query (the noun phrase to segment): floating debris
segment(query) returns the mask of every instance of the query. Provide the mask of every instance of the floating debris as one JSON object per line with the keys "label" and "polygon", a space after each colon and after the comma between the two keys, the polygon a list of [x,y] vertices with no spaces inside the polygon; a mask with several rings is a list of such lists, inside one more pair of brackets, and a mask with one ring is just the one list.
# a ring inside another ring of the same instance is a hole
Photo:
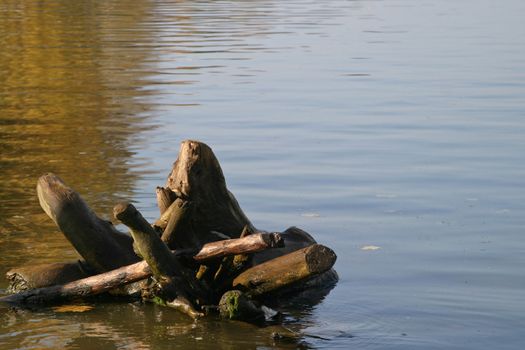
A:
{"label": "floating debris", "polygon": [[71,312],[75,312],[77,313],[89,311],[95,308],[93,307],[95,306],[85,305],[60,305],[62,306],[57,306],[53,307],[53,311],[61,313]]}
{"label": "floating debris", "polygon": [[307,213],[302,213],[301,215],[302,217],[315,218],[320,217],[320,214],[315,212],[305,212]]}
{"label": "floating debris", "polygon": [[373,251],[381,249],[381,247],[373,245],[368,245],[361,247],[361,250],[366,251]]}

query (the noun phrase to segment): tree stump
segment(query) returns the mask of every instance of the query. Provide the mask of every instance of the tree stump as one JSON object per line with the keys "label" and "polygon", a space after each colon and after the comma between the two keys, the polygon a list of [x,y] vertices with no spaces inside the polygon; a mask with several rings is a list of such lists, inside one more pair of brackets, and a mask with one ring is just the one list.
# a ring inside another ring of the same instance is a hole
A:
{"label": "tree stump", "polygon": [[190,215],[191,225],[199,243],[203,244],[212,239],[209,232],[216,231],[233,238],[238,238],[246,225],[254,232],[255,229],[242,210],[234,196],[227,188],[225,179],[219,163],[211,148],[205,144],[194,140],[186,140],[181,143],[179,155],[168,178],[166,186],[181,198],[193,202],[192,211]]}
{"label": "tree stump", "polygon": [[[168,177],[166,187],[157,187],[156,196],[161,217],[151,226],[132,204],[119,204],[114,209],[115,216],[129,227],[132,237],[117,231],[112,224],[99,218],[87,205],[77,193],[68,187],[54,174],[46,174],[40,178],[37,186],[38,198],[43,209],[53,220],[86,262],[68,263],[18,269],[9,272],[13,290],[45,285],[53,286],[31,290],[0,299],[9,302],[46,302],[98,294],[154,275],[156,282],[143,297],[151,296],[163,305],[175,308],[194,318],[203,316],[202,305],[216,305],[227,318],[251,321],[264,319],[266,308],[257,304],[265,297],[288,291],[303,291],[308,288],[323,289],[337,281],[337,275],[333,269],[336,257],[332,250],[319,244],[305,231],[292,227],[281,233],[258,232],[243,212],[234,196],[227,188],[225,179],[217,158],[208,146],[198,141],[188,140],[182,142],[179,155]],[[143,262],[133,251],[133,241],[142,258]],[[77,279],[95,273],[100,274],[85,278]]]}

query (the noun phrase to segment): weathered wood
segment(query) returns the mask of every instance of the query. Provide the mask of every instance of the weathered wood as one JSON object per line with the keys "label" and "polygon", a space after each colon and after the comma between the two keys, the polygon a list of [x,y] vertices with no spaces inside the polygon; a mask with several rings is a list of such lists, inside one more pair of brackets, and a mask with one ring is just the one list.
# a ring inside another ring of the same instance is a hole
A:
{"label": "weathered wood", "polygon": [[[332,268],[327,271],[299,283],[293,284],[278,291],[278,295],[282,293],[287,294],[284,298],[289,299],[292,295],[301,298],[301,302],[307,301],[313,305],[320,301],[335,285],[339,278],[335,270]],[[280,248],[265,250],[250,255],[251,262],[253,266],[258,265],[270,260],[290,253],[309,246],[316,243],[315,239],[307,232],[296,227],[291,227],[280,233],[284,243],[284,247]]]}
{"label": "weathered wood", "polygon": [[[102,293],[121,287],[148,281],[148,288],[143,289],[145,299],[149,296],[194,318],[203,316],[201,309],[204,304],[218,305],[223,317],[258,323],[264,321],[267,308],[259,305],[260,301],[283,300],[285,291],[302,292],[312,287],[318,291],[338,278],[332,267],[336,259],[335,253],[328,248],[317,244],[309,234],[293,227],[280,234],[258,233],[250,235],[255,229],[243,212],[233,195],[229,192],[219,163],[211,149],[203,143],[189,140],[182,143],[179,155],[168,178],[166,188],[156,188],[157,200],[161,216],[152,227],[132,205],[122,205],[114,208],[115,216],[130,228],[133,239],[115,230],[110,223],[99,218],[78,195],[53,174],[42,176],[37,187],[40,203],[87,262],[77,266],[63,264],[47,270],[41,266],[42,275],[29,277],[41,284],[54,280],[62,284],[38,289],[0,298],[0,302],[17,303],[52,302]],[[103,271],[138,260],[130,247],[133,240],[145,260],[109,272],[68,283],[71,276]],[[11,285],[23,288],[32,288],[21,274],[12,273]],[[197,280],[194,275],[200,263],[204,276],[203,280]],[[222,293],[233,287],[243,291],[229,291],[217,302]],[[153,273],[156,279],[146,280]],[[91,266],[91,270],[84,271],[83,267]],[[30,268],[23,276],[30,276]],[[257,297],[257,303],[249,297]]]}
{"label": "weathered wood", "polygon": [[157,205],[158,205],[161,216],[166,210],[177,198],[176,194],[174,192],[167,188],[161,187],[157,187],[156,190]]}
{"label": "weathered wood", "polygon": [[[214,276],[214,283],[219,291],[224,291],[229,289],[234,278],[244,270],[252,265],[253,254],[240,253],[233,256],[228,256],[223,259]],[[249,227],[245,226],[239,238],[244,238],[253,233]],[[279,233],[278,240],[279,242],[274,246],[278,247],[284,247],[284,241]]]}
{"label": "weathered wood", "polygon": [[[6,276],[10,282],[9,291],[15,292],[71,282],[91,275],[95,272],[85,268],[84,263],[74,262],[56,263],[25,266],[9,270]],[[274,236],[274,240],[278,243],[265,245],[260,243],[271,239],[263,236],[268,236],[272,237],[272,234],[264,233],[256,233],[252,237],[248,236],[244,238],[208,243],[203,246],[199,252],[195,253],[191,251],[182,252],[172,251],[172,253],[193,257],[196,262],[204,263],[210,260],[236,254],[240,251],[239,247],[244,246],[242,253],[247,254],[254,253],[263,249],[276,249],[280,246],[279,239]],[[145,260],[122,268],[123,269],[134,268],[136,272],[144,270]],[[255,241],[257,244],[248,244],[241,242],[244,240]],[[150,276],[148,273],[141,278],[146,278]]]}
{"label": "weathered wood", "polygon": [[216,231],[227,234],[230,238],[238,238],[245,226],[255,229],[241,209],[236,199],[227,189],[225,179],[219,163],[211,148],[202,142],[187,140],[181,143],[180,152],[167,181],[166,187],[179,194],[183,198],[193,202],[193,211],[191,217],[194,232],[201,245],[210,241],[209,232]]}
{"label": "weathered wood", "polygon": [[180,265],[164,242],[162,242],[155,231],[132,204],[128,203],[120,203],[115,206],[113,211],[116,218],[129,227],[132,236],[142,256],[151,268],[154,276],[159,278],[163,276],[173,276],[178,274],[177,269]]}
{"label": "weathered wood", "polygon": [[258,265],[264,262],[287,254],[306,247],[311,245],[317,243],[313,237],[307,232],[296,227],[291,227],[280,233],[280,235],[284,242],[284,246],[276,248],[277,249],[266,250],[253,254],[253,265]]}
{"label": "weathered wood", "polygon": [[165,281],[166,285],[170,285],[176,293],[176,295],[168,295],[166,300],[172,300],[178,296],[190,298],[197,300],[206,299],[206,293],[201,287],[195,278],[193,272],[181,264],[163,241],[158,236],[155,231],[132,204],[128,203],[119,203],[114,208],[114,216],[131,229],[132,236],[140,252],[150,267],[155,277],[160,281]]}
{"label": "weathered wood", "polygon": [[329,271],[334,264],[336,259],[335,253],[329,248],[318,244],[315,244],[310,246],[268,261],[248,269],[235,278],[232,284],[234,288],[245,290],[249,295],[254,296],[260,295],[278,290],[281,288],[290,286],[296,283],[318,275],[324,272]]}
{"label": "weathered wood", "polygon": [[38,178],[37,191],[40,204],[44,211],[57,225],[78,252],[85,260],[89,266],[99,272],[112,270],[122,266],[132,264],[140,259],[133,252],[131,238],[115,229],[111,223],[100,218],[92,211],[78,193],[70,188],[56,175],[49,173]]}
{"label": "weathered wood", "polygon": [[[219,296],[230,287],[233,279],[246,268],[250,266],[250,261],[251,253],[271,248],[283,247],[283,241],[278,233],[258,233],[251,236],[245,236],[238,239],[232,239],[219,241],[206,244],[194,258],[196,261],[202,261],[205,265],[201,266],[197,275],[199,279],[208,283]],[[219,263],[218,258],[224,258]]]}
{"label": "weathered wood", "polygon": [[170,209],[171,213],[161,237],[162,241],[171,249],[189,248],[196,247],[199,242],[196,241],[189,221],[190,203],[179,198],[171,204]]}
{"label": "weathered wood", "polygon": [[54,263],[23,266],[9,270],[6,274],[9,284],[7,292],[11,294],[26,290],[44,287],[57,284],[63,284],[84,278],[97,273],[88,267],[85,262],[77,261],[78,262]]}
{"label": "weathered wood", "polygon": [[174,212],[180,210],[179,201],[176,205],[174,200],[171,204],[161,215],[154,223],[152,226],[159,232],[163,232],[167,226],[170,218]]}
{"label": "weathered wood", "polygon": [[194,257],[195,260],[200,261],[204,261],[223,257],[229,255],[246,254],[272,248],[284,247],[284,243],[279,233],[257,233],[241,238],[218,241],[205,244]]}
{"label": "weathered wood", "polygon": [[132,282],[138,281],[150,275],[151,271],[146,262],[140,262],[101,274],[89,277],[61,285],[57,285],[48,287],[34,289],[11,295],[0,298],[0,302],[24,304],[51,303],[71,299],[95,295],[103,293],[120,286],[128,284]]}

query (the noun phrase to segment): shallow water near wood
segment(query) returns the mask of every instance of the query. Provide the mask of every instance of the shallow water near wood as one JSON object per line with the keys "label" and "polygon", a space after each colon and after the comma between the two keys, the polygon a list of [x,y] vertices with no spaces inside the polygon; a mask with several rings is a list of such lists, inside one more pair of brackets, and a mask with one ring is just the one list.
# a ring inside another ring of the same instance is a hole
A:
{"label": "shallow water near wood", "polygon": [[[39,207],[35,191],[37,177],[51,170],[76,189],[97,212],[109,220],[112,206],[121,199],[132,200],[149,221],[156,219],[155,186],[164,184],[182,139],[199,139],[212,147],[222,165],[228,185],[256,227],[277,232],[295,225],[313,234],[318,241],[336,250],[340,282],[318,305],[286,305],[284,326],[298,334],[298,339],[277,341],[270,336],[277,330],[212,319],[194,323],[170,309],[136,303],[90,301],[77,308],[16,310],[0,307],[0,348],[40,349],[45,348],[222,348],[521,349],[525,320],[524,235],[525,161],[525,24],[525,4],[518,1],[341,1],[130,1],[50,2],[6,0],[0,6],[0,275],[20,264],[74,260],[78,256]],[[0,278],[0,294],[8,285]]]}

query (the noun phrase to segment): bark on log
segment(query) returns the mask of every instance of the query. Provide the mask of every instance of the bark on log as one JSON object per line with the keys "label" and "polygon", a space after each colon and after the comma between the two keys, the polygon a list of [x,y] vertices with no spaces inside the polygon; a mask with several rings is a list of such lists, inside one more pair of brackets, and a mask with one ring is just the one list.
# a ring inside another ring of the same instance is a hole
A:
{"label": "bark on log", "polygon": [[223,173],[216,157],[210,147],[203,143],[191,140],[186,140],[181,143],[179,155],[168,178],[166,186],[183,198],[190,201],[194,204],[191,216],[191,223],[198,241],[202,244],[209,242],[209,231],[216,231],[226,234],[232,238],[238,238],[246,225],[255,232],[255,229],[241,209],[235,197],[228,191]]}
{"label": "bark on log", "polygon": [[151,270],[145,261],[134,264],[101,274],[82,279],[62,285],[58,285],[30,290],[0,298],[0,302],[15,304],[26,304],[49,303],[101,294],[119,286],[128,284],[142,279],[151,274]]}
{"label": "bark on log", "polygon": [[39,178],[37,186],[37,191],[40,204],[44,211],[57,225],[78,252],[85,260],[89,266],[99,272],[112,270],[122,266],[131,264],[139,260],[132,250],[132,239],[128,236],[117,231],[111,223],[100,218],[92,211],[78,193],[66,186],[64,182],[54,174],[49,173]]}
{"label": "bark on log", "polygon": [[235,278],[233,282],[233,288],[244,290],[251,296],[256,296],[275,291],[281,288],[290,286],[296,283],[330,270],[334,264],[336,259],[335,253],[329,248],[318,244],[315,244],[310,246],[255,266],[245,271]]}

